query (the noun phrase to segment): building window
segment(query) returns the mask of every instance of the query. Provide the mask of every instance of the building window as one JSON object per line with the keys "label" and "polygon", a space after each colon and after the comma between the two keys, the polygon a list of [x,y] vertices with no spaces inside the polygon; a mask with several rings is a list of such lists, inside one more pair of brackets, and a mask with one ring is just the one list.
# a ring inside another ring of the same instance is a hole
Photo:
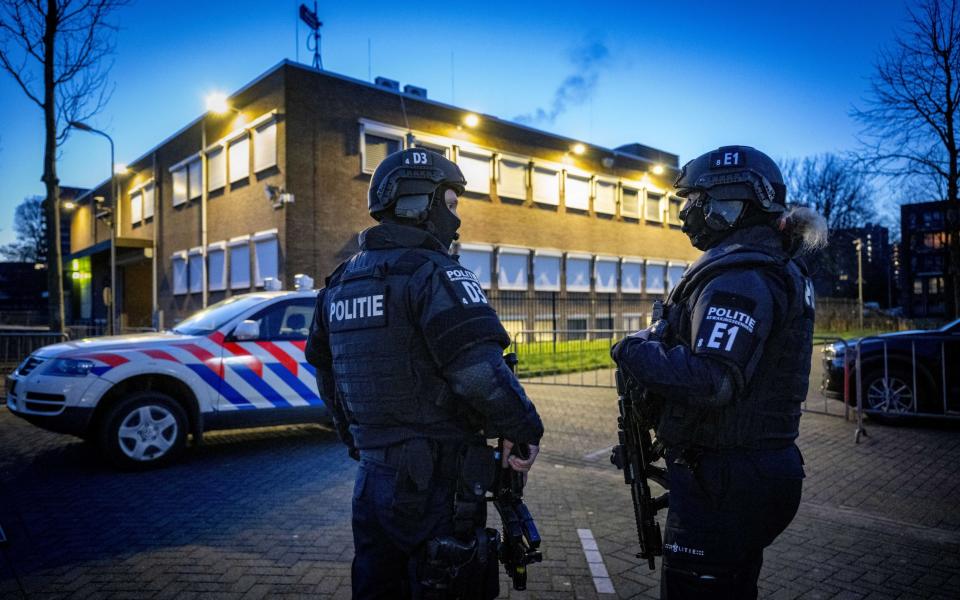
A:
{"label": "building window", "polygon": [[[595,318],[595,329],[605,332],[611,332],[614,328],[614,318],[611,316],[599,316]],[[595,336],[599,338],[609,338],[611,333],[603,333]]]}
{"label": "building window", "polygon": [[202,193],[202,164],[199,157],[187,163],[187,179],[188,199],[193,200],[201,197]]}
{"label": "building window", "polygon": [[254,129],[254,172],[259,172],[274,166],[277,164],[277,123],[274,119],[269,122]]}
{"label": "building window", "polygon": [[612,215],[616,214],[616,183],[597,180],[595,188],[594,211],[597,213]]}
{"label": "building window", "polygon": [[668,200],[668,223],[672,225],[680,225],[682,224],[679,217],[679,213],[682,207],[683,199],[679,197],[671,195]]}
{"label": "building window", "polygon": [[642,293],[643,259],[630,259],[626,258],[622,260],[621,269],[621,291],[626,294],[638,294]]}
{"label": "building window", "polygon": [[595,278],[595,288],[597,292],[615,293],[617,290],[617,271],[619,259],[611,257],[597,257],[594,268]]}
{"label": "building window", "polygon": [[567,291],[572,292],[589,292],[591,288],[591,256],[587,255],[568,253],[566,257],[565,282]]}
{"label": "building window", "polygon": [[132,226],[138,226],[142,220],[143,204],[141,191],[138,191],[130,195],[130,221]]}
{"label": "building window", "polygon": [[251,284],[249,240],[249,236],[243,236],[231,239],[229,246],[230,289],[249,289]]}
{"label": "building window", "polygon": [[574,175],[567,173],[565,183],[565,200],[566,208],[585,211],[589,210],[590,184],[590,178]]}
{"label": "building window", "polygon": [[416,140],[413,147],[427,149],[447,158],[449,158],[450,155],[448,147],[438,144]]}
{"label": "building window", "polygon": [[188,271],[189,289],[190,293],[194,293],[201,292],[203,287],[203,255],[202,248],[196,247],[190,250],[188,254]]}
{"label": "building window", "polygon": [[386,137],[365,132],[363,135],[363,170],[368,173],[373,173],[378,165],[389,155],[400,150],[402,145],[402,139],[396,138]]}
{"label": "building window", "polygon": [[940,249],[946,246],[945,242],[946,236],[944,232],[938,232],[934,233],[929,233],[923,234],[923,246],[928,249]]}
{"label": "building window", "polygon": [[173,293],[178,296],[189,292],[188,284],[187,255],[186,251],[180,251],[175,253],[171,256],[172,262]]}
{"label": "building window", "polygon": [[540,203],[555,206],[559,205],[559,171],[545,167],[535,166],[532,172],[533,201]]}
{"label": "building window", "polygon": [[490,289],[491,285],[491,267],[492,263],[493,247],[489,245],[475,244],[465,244],[460,244],[459,251],[459,261],[461,265],[474,273],[477,277],[483,289]]}
{"label": "building window", "polygon": [[662,222],[662,212],[661,203],[663,196],[660,194],[653,193],[648,191],[646,195],[645,212],[645,218],[649,221]]}
{"label": "building window", "polygon": [[526,200],[528,163],[523,161],[510,159],[501,157],[498,161],[497,194],[501,197],[505,197],[520,200]]}
{"label": "building window", "polygon": [[513,248],[500,248],[498,252],[498,287],[502,290],[528,290],[528,263],[529,251],[525,249]]}
{"label": "building window", "polygon": [[640,201],[640,190],[633,188],[624,186],[622,189],[621,216],[629,218],[639,219],[640,215],[639,209]]}
{"label": "building window", "polygon": [[208,266],[208,289],[211,291],[221,291],[226,289],[226,269],[225,256],[226,242],[218,242],[208,246],[207,256]]}
{"label": "building window", "polygon": [[923,296],[923,280],[918,278],[919,279],[914,279],[913,284],[913,294],[917,296]]}
{"label": "building window", "polygon": [[558,251],[548,250],[535,250],[534,255],[534,289],[538,291],[560,291],[560,269],[562,253]]}
{"label": "building window", "polygon": [[482,194],[489,194],[490,190],[491,168],[491,160],[490,156],[470,151],[458,150],[457,163],[463,173],[466,180],[466,191]]}
{"label": "building window", "polygon": [[667,291],[672,291],[674,287],[678,284],[686,269],[686,264],[681,262],[675,262],[671,261],[668,265],[667,272]]}
{"label": "building window", "polygon": [[246,134],[232,141],[228,144],[229,178],[231,183],[243,180],[248,178],[250,166],[249,159],[249,136]]}
{"label": "building window", "polygon": [[155,194],[156,188],[152,181],[142,188],[143,204],[143,217],[144,221],[148,221],[154,217],[155,207]]}
{"label": "building window", "polygon": [[525,328],[525,321],[521,318],[513,318],[507,317],[501,319],[501,324],[506,331],[511,341],[516,341]]}
{"label": "building window", "polygon": [[173,206],[181,205],[187,201],[187,178],[188,180],[186,167],[182,167],[172,171],[172,202]]}
{"label": "building window", "polygon": [[226,182],[226,157],[223,146],[221,146],[207,152],[207,160],[208,176],[207,187],[208,191],[213,191],[224,187]]}
{"label": "building window", "polygon": [[627,332],[635,332],[645,327],[643,323],[643,315],[636,313],[623,313],[623,329]]}
{"label": "building window", "polygon": [[272,230],[255,234],[253,238],[255,252],[254,261],[254,265],[255,283],[256,287],[263,287],[266,278],[279,279],[279,250],[276,230]]}
{"label": "building window", "polygon": [[666,292],[665,270],[666,264],[662,261],[648,261],[646,262],[645,279],[645,291],[649,294],[662,294]]}
{"label": "building window", "polygon": [[568,331],[568,340],[583,340],[587,338],[588,318],[586,315],[571,315],[566,322],[566,328]]}

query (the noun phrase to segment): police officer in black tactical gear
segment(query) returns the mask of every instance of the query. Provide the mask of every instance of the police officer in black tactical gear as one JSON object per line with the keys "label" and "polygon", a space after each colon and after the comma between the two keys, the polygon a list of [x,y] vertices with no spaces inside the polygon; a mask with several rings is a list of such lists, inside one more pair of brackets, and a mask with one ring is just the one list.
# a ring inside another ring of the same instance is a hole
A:
{"label": "police officer in black tactical gear", "polygon": [[613,348],[613,357],[623,372],[648,391],[647,399],[661,403],[657,437],[665,445],[670,495],[664,538],[661,598],[755,599],[764,550],[789,525],[799,506],[803,476],[802,457],[795,444],[810,371],[814,317],[813,287],[797,255],[823,246],[826,238],[824,220],[808,209],[786,210],[784,181],[778,167],[768,156],[748,146],[728,146],[709,152],[685,164],[674,186],[686,202],[679,216],[693,245],[706,252],[688,269],[665,303],[666,328],[653,327],[627,337]]}
{"label": "police officer in black tactical gear", "polygon": [[[533,465],[543,431],[541,419],[502,356],[511,341],[486,299],[476,276],[447,252],[461,223],[455,209],[466,182],[457,164],[430,150],[412,148],[389,155],[373,173],[368,194],[369,213],[380,223],[360,234],[360,251],[336,269],[320,292],[306,352],[308,361],[315,366],[319,389],[351,457],[360,459],[353,497],[354,560],[352,570],[353,598],[494,598],[498,593],[498,564],[490,531],[484,529],[486,511],[483,493],[494,466],[484,438],[504,437],[504,465],[525,473]],[[529,449],[521,454],[510,455],[511,447]]]}

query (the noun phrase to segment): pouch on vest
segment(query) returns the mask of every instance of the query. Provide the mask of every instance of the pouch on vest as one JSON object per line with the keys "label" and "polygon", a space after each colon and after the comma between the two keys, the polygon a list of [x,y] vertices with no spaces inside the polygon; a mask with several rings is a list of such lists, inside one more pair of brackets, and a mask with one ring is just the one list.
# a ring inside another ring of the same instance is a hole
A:
{"label": "pouch on vest", "polygon": [[395,483],[395,490],[392,508],[397,516],[403,518],[418,519],[423,516],[430,493],[434,473],[435,459],[432,444],[424,438],[414,438],[403,443]]}
{"label": "pouch on vest", "polygon": [[486,519],[486,492],[492,488],[496,475],[496,466],[495,449],[485,444],[475,444],[466,446],[461,459],[460,474],[455,500],[454,523],[454,531],[459,536],[468,535],[478,527],[482,527]]}

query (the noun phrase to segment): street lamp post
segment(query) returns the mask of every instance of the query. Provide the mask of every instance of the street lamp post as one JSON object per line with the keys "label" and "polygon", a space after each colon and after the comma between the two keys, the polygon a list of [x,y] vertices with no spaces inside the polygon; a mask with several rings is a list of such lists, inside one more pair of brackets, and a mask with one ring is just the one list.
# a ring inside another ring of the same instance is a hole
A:
{"label": "street lamp post", "polygon": [[115,146],[111,136],[104,132],[79,121],[70,121],[69,126],[75,129],[99,135],[107,139],[110,146],[110,176],[111,218],[110,269],[110,304],[108,314],[108,325],[110,335],[117,334],[116,319],[116,297],[117,293],[116,286],[116,249],[117,233],[119,225],[118,202],[116,186],[115,159]]}
{"label": "street lamp post", "polygon": [[858,321],[860,330],[863,331],[863,313],[864,309],[863,286],[862,255],[862,250],[863,242],[861,238],[857,238],[854,242],[857,252],[857,258],[858,276],[857,280],[858,284],[858,298],[859,316]]}

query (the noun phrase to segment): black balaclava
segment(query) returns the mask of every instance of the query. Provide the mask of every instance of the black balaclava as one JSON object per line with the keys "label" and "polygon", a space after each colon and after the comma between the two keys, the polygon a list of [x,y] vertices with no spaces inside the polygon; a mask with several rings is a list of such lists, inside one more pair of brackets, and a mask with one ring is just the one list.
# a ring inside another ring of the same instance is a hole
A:
{"label": "black balaclava", "polygon": [[690,195],[699,194],[688,201],[679,214],[682,224],[681,231],[689,237],[693,246],[701,250],[706,250],[715,246],[735,230],[757,225],[772,225],[777,216],[755,207],[751,200],[733,201],[725,201],[712,198],[704,191],[693,191]]}
{"label": "black balaclava", "polygon": [[682,223],[681,231],[688,236],[693,246],[700,250],[706,250],[713,246],[729,233],[733,229],[719,230],[711,228],[707,223],[704,212],[704,206],[709,200],[704,192],[693,192],[699,194],[698,199],[688,199],[687,203],[679,213],[679,217]]}
{"label": "black balaclava", "polygon": [[448,208],[444,197],[446,188],[442,186],[435,193],[431,206],[424,224],[424,228],[436,237],[445,248],[449,248],[453,242],[459,238],[457,231],[461,224],[461,220]]}

